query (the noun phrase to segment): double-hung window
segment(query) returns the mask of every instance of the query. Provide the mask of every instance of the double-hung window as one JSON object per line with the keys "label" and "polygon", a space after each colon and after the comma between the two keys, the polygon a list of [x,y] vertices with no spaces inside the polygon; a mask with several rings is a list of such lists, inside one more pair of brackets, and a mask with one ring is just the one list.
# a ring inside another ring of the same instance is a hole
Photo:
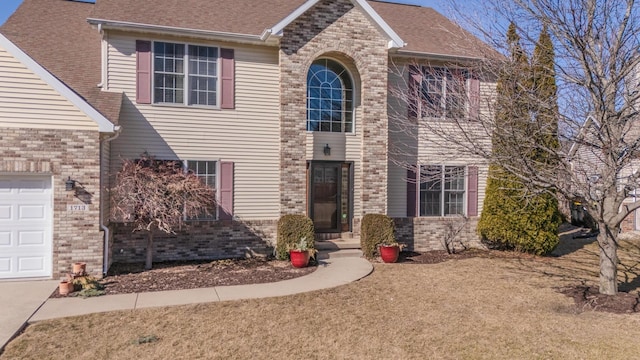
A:
{"label": "double-hung window", "polygon": [[465,215],[465,166],[421,165],[420,184],[420,201],[419,206],[420,212],[420,216],[432,216]]}
{"label": "double-hung window", "polygon": [[[204,161],[186,160],[186,166],[188,171],[196,175],[204,183],[213,189],[214,193],[216,193],[217,185],[217,161]],[[212,208],[208,209],[210,214],[208,217],[203,215],[196,218],[198,220],[215,220],[217,217],[216,211],[217,207],[213,204]]]}
{"label": "double-hung window", "polygon": [[[412,67],[410,79],[410,87],[416,90],[410,96],[410,106],[415,112],[414,116],[419,114],[421,117],[444,118],[463,118],[476,110],[471,108],[469,102],[471,95],[469,87],[471,81],[468,70],[455,69],[432,67]],[[474,83],[473,90],[475,95],[477,84]]]}
{"label": "double-hung window", "polygon": [[467,101],[467,77],[466,72],[459,70],[453,70],[445,68],[423,68],[423,78],[421,91],[423,104],[423,116],[454,118],[464,117],[466,113]]}
{"label": "double-hung window", "polygon": [[218,78],[218,61],[219,49],[214,47],[163,42],[155,42],[154,43],[154,71],[153,99],[155,104],[172,104],[218,106],[219,83]]}

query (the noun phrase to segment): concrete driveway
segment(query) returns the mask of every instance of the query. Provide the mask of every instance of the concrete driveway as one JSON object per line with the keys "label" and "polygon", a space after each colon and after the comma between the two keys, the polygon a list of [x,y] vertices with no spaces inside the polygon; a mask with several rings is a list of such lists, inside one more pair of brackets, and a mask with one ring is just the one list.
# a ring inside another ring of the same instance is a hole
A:
{"label": "concrete driveway", "polygon": [[47,299],[56,288],[59,281],[53,280],[33,280],[29,281],[0,281],[0,352],[13,336],[22,329],[25,324]]}

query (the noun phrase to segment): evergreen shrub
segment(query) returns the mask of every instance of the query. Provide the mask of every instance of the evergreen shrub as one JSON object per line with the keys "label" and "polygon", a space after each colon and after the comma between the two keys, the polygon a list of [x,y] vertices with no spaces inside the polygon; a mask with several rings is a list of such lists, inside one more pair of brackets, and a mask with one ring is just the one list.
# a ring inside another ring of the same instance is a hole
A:
{"label": "evergreen shrub", "polygon": [[315,236],[313,222],[307,215],[291,214],[282,216],[278,221],[277,232],[276,254],[276,258],[280,260],[287,260],[289,257],[289,249],[290,249],[300,242],[301,238],[306,238],[306,243],[308,248],[313,249],[315,248]]}
{"label": "evergreen shrub", "polygon": [[557,198],[550,194],[540,194],[529,196],[523,196],[524,190],[515,182],[502,177],[501,179],[491,178],[488,181],[483,209],[477,230],[482,240],[489,248],[505,250],[512,250],[540,255],[548,254],[559,244],[558,228],[562,222],[562,218],[558,208]]}
{"label": "evergreen shrub", "polygon": [[361,248],[366,258],[373,258],[376,253],[378,245],[383,244],[391,245],[393,244],[397,244],[395,237],[395,226],[393,220],[386,215],[380,214],[367,214],[362,218],[361,229]]}

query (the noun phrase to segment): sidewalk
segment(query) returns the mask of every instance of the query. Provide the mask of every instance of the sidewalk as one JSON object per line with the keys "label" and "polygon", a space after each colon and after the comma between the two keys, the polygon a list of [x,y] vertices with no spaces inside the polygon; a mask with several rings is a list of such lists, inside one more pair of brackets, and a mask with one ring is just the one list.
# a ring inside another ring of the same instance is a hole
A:
{"label": "sidewalk", "polygon": [[320,259],[318,269],[309,275],[293,279],[272,283],[230,286],[222,286],[209,288],[114,295],[86,298],[73,297],[48,299],[27,322],[31,323],[48,319],[119,310],[132,310],[145,308],[247,299],[283,296],[335,287],[353,282],[369,275],[373,270],[372,264],[364,258],[358,257],[332,257]]}

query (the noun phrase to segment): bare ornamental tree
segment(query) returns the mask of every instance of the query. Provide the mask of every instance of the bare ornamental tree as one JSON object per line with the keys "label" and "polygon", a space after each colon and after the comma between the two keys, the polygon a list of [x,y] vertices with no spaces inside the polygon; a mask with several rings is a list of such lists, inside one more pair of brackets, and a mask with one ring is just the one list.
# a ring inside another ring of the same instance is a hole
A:
{"label": "bare ornamental tree", "polygon": [[115,185],[111,190],[112,204],[111,208],[112,216],[116,221],[130,222],[133,226],[133,231],[146,231],[148,236],[147,240],[145,269],[152,269],[154,232],[159,231],[169,234],[173,233],[184,225],[186,220],[202,215],[209,216],[214,210],[214,193],[212,188],[208,186],[194,174],[184,170],[181,162],[157,160],[147,154],[143,154],[139,160],[123,160],[122,168],[116,175]]}

